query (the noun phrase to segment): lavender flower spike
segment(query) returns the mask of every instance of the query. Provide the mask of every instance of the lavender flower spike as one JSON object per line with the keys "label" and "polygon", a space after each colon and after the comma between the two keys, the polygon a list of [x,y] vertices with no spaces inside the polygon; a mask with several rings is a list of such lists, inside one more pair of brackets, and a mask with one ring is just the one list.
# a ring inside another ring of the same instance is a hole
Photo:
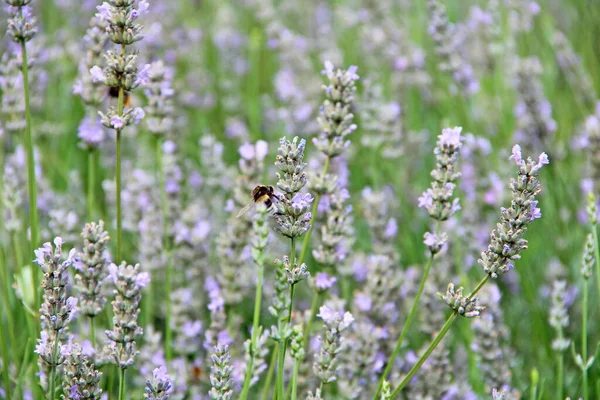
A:
{"label": "lavender flower spike", "polygon": [[173,386],[172,381],[169,375],[167,375],[167,368],[164,366],[162,366],[153,370],[153,376],[152,380],[147,380],[144,396],[145,399],[152,400],[169,400],[169,394],[172,390]]}
{"label": "lavender flower spike", "polygon": [[337,379],[338,359],[338,354],[343,350],[342,345],[343,340],[341,334],[354,321],[354,317],[348,312],[341,312],[333,310],[326,305],[320,307],[320,311],[318,315],[325,323],[326,331],[321,344],[321,350],[315,359],[313,366],[313,371],[322,383],[329,383],[333,382]]}
{"label": "lavender flower spike", "polygon": [[[64,363],[66,356],[69,352],[69,346],[70,338],[67,332],[69,324],[76,312],[77,299],[73,297],[67,297],[66,287],[69,281],[68,268],[74,261],[75,249],[71,250],[66,260],[62,261],[62,248],[63,240],[58,236],[54,241],[54,250],[50,243],[45,243],[42,248],[35,250],[35,263],[41,267],[44,276],[42,287],[44,292],[42,304],[40,310],[42,327],[41,336],[35,351],[40,357],[40,364],[43,369],[52,369]],[[52,373],[49,379],[53,379]]]}
{"label": "lavender flower spike", "polygon": [[323,73],[329,80],[329,85],[322,87],[326,95],[326,99],[320,109],[320,113],[317,119],[320,127],[320,134],[312,140],[316,148],[331,158],[340,155],[350,143],[346,138],[358,127],[352,122],[354,116],[351,111],[352,106],[356,90],[355,83],[360,77],[356,74],[357,66],[351,66],[346,72],[335,68],[331,62],[326,61]]}
{"label": "lavender flower spike", "polygon": [[123,261],[119,266],[112,264],[109,267],[110,278],[116,287],[115,291],[116,297],[112,303],[114,316],[113,320],[114,326],[112,331],[107,330],[106,334],[108,338],[106,350],[110,360],[122,369],[128,368],[134,363],[134,358],[138,353],[135,348],[136,342],[142,335],[143,329],[137,325],[137,321],[140,310],[139,306],[141,299],[141,290],[151,281],[148,273],[139,271],[140,267],[139,264],[132,266]]}
{"label": "lavender flower spike", "polygon": [[227,345],[218,344],[215,348],[215,352],[211,357],[213,364],[210,377],[211,388],[209,392],[209,397],[213,400],[230,400],[234,392],[230,389],[232,384],[231,375],[234,369],[231,365],[230,358]]}
{"label": "lavender flower spike", "polygon": [[455,290],[454,284],[450,283],[449,284],[445,295],[438,294],[448,305],[452,309],[458,313],[458,314],[467,318],[471,318],[479,316],[481,312],[486,308],[478,305],[476,297],[470,298],[463,295],[463,289],[461,286],[459,289]]}
{"label": "lavender flower spike", "polygon": [[518,177],[511,180],[510,186],[513,196],[510,208],[501,210],[501,217],[496,229],[490,235],[490,243],[487,250],[481,253],[481,257],[478,261],[484,270],[493,279],[507,272],[513,268],[513,260],[520,259],[520,252],[527,248],[527,241],[522,237],[528,226],[533,220],[542,217],[534,197],[541,192],[541,188],[538,178],[542,166],[549,163],[547,155],[543,152],[539,157],[537,162],[531,158],[523,159],[520,146],[515,144],[510,159],[514,160],[518,168]]}
{"label": "lavender flower spike", "polygon": [[69,399],[90,400],[100,400],[102,394],[102,390],[99,386],[102,373],[96,370],[93,363],[85,356],[81,346],[78,344],[74,344],[69,355],[67,356],[64,367],[63,393],[69,393]]}
{"label": "lavender flower spike", "polygon": [[87,316],[93,317],[101,313],[104,307],[106,300],[103,294],[103,282],[108,274],[108,265],[110,262],[107,246],[109,239],[108,232],[104,231],[104,221],[97,223],[86,224],[81,234],[83,241],[83,246],[82,251],[78,254],[79,260],[74,264],[74,268],[78,271],[75,275],[75,287],[79,295],[79,302],[82,313]]}

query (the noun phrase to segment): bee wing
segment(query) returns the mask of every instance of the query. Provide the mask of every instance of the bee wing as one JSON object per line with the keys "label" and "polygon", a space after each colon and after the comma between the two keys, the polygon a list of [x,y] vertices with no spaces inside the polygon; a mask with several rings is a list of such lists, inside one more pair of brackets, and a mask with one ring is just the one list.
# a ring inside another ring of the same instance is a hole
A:
{"label": "bee wing", "polygon": [[253,203],[251,202],[250,202],[239,211],[236,218],[239,218],[248,212]]}

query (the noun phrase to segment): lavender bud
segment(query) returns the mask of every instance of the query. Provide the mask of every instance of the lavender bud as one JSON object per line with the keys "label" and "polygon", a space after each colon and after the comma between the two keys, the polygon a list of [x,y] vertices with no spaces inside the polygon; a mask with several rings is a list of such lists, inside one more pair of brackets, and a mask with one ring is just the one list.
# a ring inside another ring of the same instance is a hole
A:
{"label": "lavender bud", "polygon": [[211,400],[230,400],[234,392],[231,389],[232,382],[231,377],[233,370],[231,363],[227,345],[217,344],[211,357],[213,364],[211,368],[210,381],[211,387],[209,394]]}
{"label": "lavender bud", "polygon": [[597,225],[597,214],[598,216],[596,200],[593,191],[589,191],[588,194],[588,198],[587,213],[589,222],[593,225]]}
{"label": "lavender bud", "polygon": [[303,336],[304,338],[303,332],[304,328],[303,325],[295,325],[292,329],[291,337],[289,347],[290,345],[290,354],[294,360],[301,361],[304,357],[305,353],[303,341]]}
{"label": "lavender bud", "polygon": [[581,269],[581,273],[584,279],[587,280],[592,276],[592,269],[595,263],[594,253],[595,249],[595,244],[592,233],[588,233],[584,249],[584,255],[582,261]]}
{"label": "lavender bud", "polygon": [[321,396],[321,389],[319,388],[318,387],[315,391],[314,396],[313,393],[309,391],[307,395],[306,400],[323,400]]}
{"label": "lavender bud", "polygon": [[275,273],[274,289],[275,293],[272,303],[269,307],[269,312],[280,320],[286,320],[288,316],[290,301],[290,297],[288,292],[289,288],[289,284],[284,262],[280,260],[276,260],[275,264],[276,268]]}
{"label": "lavender bud", "polygon": [[86,224],[81,234],[83,241],[83,246],[82,250],[78,255],[79,260],[74,263],[74,267],[77,271],[75,275],[75,288],[79,295],[79,303],[82,313],[87,316],[93,317],[101,313],[104,307],[106,300],[103,294],[103,283],[108,273],[108,266],[110,262],[107,246],[109,239],[108,232],[104,231],[104,221],[97,223]]}
{"label": "lavender bud", "polygon": [[448,240],[447,234],[444,231],[440,234],[436,235],[427,231],[424,235],[424,243],[430,251],[433,256],[442,250],[446,244]]}
{"label": "lavender bud", "polygon": [[384,380],[381,391],[381,395],[380,400],[390,400],[392,399],[391,394],[391,387],[389,381],[385,380]]}
{"label": "lavender bud", "polygon": [[[261,374],[267,369],[267,365],[265,361],[268,351],[267,341],[270,336],[270,332],[268,331],[258,333],[256,347],[255,349],[251,348],[252,346],[251,340],[249,339],[244,342],[245,353],[244,368],[242,369],[243,375],[245,375],[247,367],[252,359],[252,377],[250,381],[250,385],[251,387],[258,383]],[[263,327],[258,327],[261,332]]]}
{"label": "lavender bud", "polygon": [[109,267],[109,276],[115,286],[115,299],[112,303],[114,316],[113,320],[114,326],[112,331],[106,330],[106,334],[108,339],[106,349],[109,359],[121,369],[129,368],[134,362],[134,358],[138,353],[136,349],[136,340],[142,336],[143,329],[136,324],[140,310],[139,306],[141,299],[141,290],[151,281],[148,272],[140,272],[139,264],[132,266],[123,261],[119,266],[113,263]]}
{"label": "lavender bud", "polygon": [[155,135],[165,135],[171,132],[174,122],[173,118],[174,108],[172,99],[174,92],[171,86],[171,82],[173,77],[173,71],[165,66],[161,60],[151,63],[148,73],[148,83],[144,92],[148,100],[148,103],[145,109],[147,115],[145,122],[149,132]]}
{"label": "lavender bud", "polygon": [[66,358],[64,365],[64,374],[63,389],[64,393],[69,395],[68,399],[91,400],[100,400],[102,395],[102,390],[99,386],[100,380],[102,376],[101,372],[95,370],[93,362],[90,362],[87,356],[83,355],[82,348],[79,344],[74,344],[71,348],[71,352]]}
{"label": "lavender bud", "polygon": [[510,187],[513,198],[509,209],[502,208],[500,221],[490,235],[490,243],[487,250],[481,253],[481,257],[478,261],[486,273],[494,279],[507,272],[513,268],[513,260],[520,259],[520,252],[527,248],[527,241],[522,237],[528,225],[536,219],[541,218],[541,212],[534,197],[542,191],[538,178],[542,166],[549,163],[546,153],[542,153],[537,162],[529,157],[526,161],[522,158],[520,145],[515,145],[510,159],[514,160],[518,168],[517,178],[511,180]]}
{"label": "lavender bud", "polygon": [[310,276],[310,272],[306,271],[307,267],[305,263],[299,266],[295,262],[293,266],[292,266],[288,257],[284,256],[282,260],[275,260],[276,264],[282,264],[278,266],[279,268],[283,267],[286,273],[288,283],[292,286],[301,281],[308,278]]}
{"label": "lavender bud", "polygon": [[147,380],[145,389],[144,398],[150,400],[169,400],[169,394],[172,390],[173,386],[171,378],[167,373],[167,369],[166,366],[162,366],[153,370],[153,375],[152,380]]}
{"label": "lavender bud", "polygon": [[486,308],[483,306],[479,306],[477,297],[470,298],[463,295],[463,288],[461,287],[456,290],[453,284],[449,282],[445,296],[439,293],[438,294],[448,305],[452,309],[462,316],[469,318],[477,317]]}
{"label": "lavender bud", "polygon": [[329,80],[329,86],[323,86],[326,96],[317,119],[320,129],[319,136],[313,139],[313,143],[315,147],[329,157],[339,156],[350,143],[346,138],[356,129],[356,125],[352,123],[354,115],[350,112],[354,102],[355,82],[360,78],[356,73],[358,67],[352,66],[346,71],[336,70],[331,62],[326,61],[323,73]]}
{"label": "lavender bud", "polygon": [[355,318],[348,312],[340,312],[332,309],[325,305],[320,308],[319,316],[323,321],[326,328],[324,337],[321,337],[321,351],[316,355],[312,370],[322,383],[329,383],[334,382],[337,378],[338,363],[339,361],[338,354],[343,350],[342,345],[343,340],[341,333],[351,325]]}

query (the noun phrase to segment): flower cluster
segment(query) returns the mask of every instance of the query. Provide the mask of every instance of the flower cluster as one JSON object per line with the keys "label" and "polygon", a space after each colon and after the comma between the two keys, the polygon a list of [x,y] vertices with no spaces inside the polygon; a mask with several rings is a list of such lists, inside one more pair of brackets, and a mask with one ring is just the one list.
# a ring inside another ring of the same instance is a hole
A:
{"label": "flower cluster", "polygon": [[515,132],[515,140],[522,141],[527,144],[527,149],[537,151],[548,146],[557,127],[556,123],[552,118],[552,107],[550,103],[544,95],[540,77],[542,73],[542,66],[537,58],[518,59],[515,82],[518,98],[518,102],[515,108],[514,112],[517,119],[517,128]]}
{"label": "flower cluster", "polygon": [[353,323],[354,317],[348,312],[342,312],[334,310],[325,305],[320,308],[318,316],[323,320],[326,329],[324,337],[321,338],[321,350],[316,356],[313,366],[313,371],[319,380],[324,383],[329,383],[333,382],[337,379],[338,361],[338,355],[343,349],[342,344],[343,340],[341,334],[345,330]]}
{"label": "flower cluster", "polygon": [[[430,217],[440,222],[447,220],[460,210],[459,199],[457,198],[452,199],[457,180],[461,175],[457,166],[459,151],[462,145],[461,127],[443,129],[442,134],[438,136],[438,140],[434,153],[436,157],[436,168],[430,173],[433,180],[430,188],[425,191],[418,200],[419,207],[425,208],[428,212]],[[446,235],[442,234],[426,232],[424,242],[433,254],[440,251],[446,241]]]}
{"label": "flower cluster", "polygon": [[569,317],[567,312],[566,295],[566,289],[567,283],[563,280],[557,280],[553,282],[551,296],[551,306],[550,310],[549,323],[556,333],[556,337],[552,343],[552,349],[559,352],[563,352],[569,348],[570,340],[564,337],[564,329],[568,327],[569,321]]}
{"label": "flower cluster", "polygon": [[93,317],[101,313],[104,307],[106,300],[103,293],[103,282],[108,274],[108,266],[110,263],[110,257],[108,253],[108,248],[109,235],[104,229],[104,221],[99,221],[98,225],[94,222],[86,224],[81,234],[83,241],[82,251],[78,255],[78,260],[74,263],[74,267],[77,271],[74,278],[75,282],[75,287],[79,294],[79,306],[83,314],[90,317]]}
{"label": "flower cluster", "polygon": [[210,380],[211,388],[209,392],[209,395],[212,400],[228,400],[232,397],[233,393],[231,389],[232,382],[231,377],[234,368],[231,366],[230,357],[227,345],[217,344],[211,357],[213,364],[211,368]]}
{"label": "flower cluster", "polygon": [[346,138],[358,127],[352,122],[354,116],[351,109],[353,104],[356,89],[355,83],[360,77],[356,74],[357,66],[351,66],[346,72],[339,69],[335,69],[331,62],[326,61],[323,73],[329,80],[329,85],[322,87],[326,95],[326,99],[320,109],[319,117],[317,119],[320,129],[319,136],[313,139],[313,143],[316,148],[331,158],[340,155],[350,143]]}
{"label": "flower cluster", "polygon": [[310,193],[300,193],[307,181],[307,176],[305,171],[306,165],[303,161],[306,140],[295,137],[291,142],[284,138],[280,139],[280,144],[277,155],[275,165],[280,172],[277,173],[278,180],[277,187],[285,193],[280,197],[276,203],[277,211],[275,228],[281,235],[293,239],[303,235],[310,229],[312,216],[309,210],[314,200]]}
{"label": "flower cluster", "polygon": [[153,376],[151,380],[147,380],[145,389],[144,398],[150,400],[168,400],[169,394],[172,390],[173,384],[171,378],[167,373],[167,369],[164,365],[153,370]]}
{"label": "flower cluster", "polygon": [[105,51],[104,57],[107,65],[103,68],[95,65],[89,69],[94,83],[100,82],[115,91],[119,99],[118,107],[111,106],[106,113],[100,112],[102,123],[105,126],[119,131],[125,127],[133,123],[137,124],[145,115],[144,110],[138,107],[134,109],[124,107],[124,99],[128,92],[140,86],[148,84],[150,65],[146,65],[140,69],[137,65],[138,55],[134,52],[127,52],[126,47],[144,38],[141,34],[142,26],[136,22],[139,16],[148,11],[148,2],[144,0],[111,0],[110,3],[105,2],[98,8],[97,18],[106,23],[105,31],[112,42],[122,46],[120,50],[113,50]]}
{"label": "flower cluster", "polygon": [[96,370],[92,361],[87,357],[79,344],[73,344],[70,350],[70,354],[66,358],[64,365],[64,371],[63,392],[67,394],[69,399],[88,400],[99,400],[102,396],[102,390],[100,387],[100,380],[103,374]]}
{"label": "flower cluster", "polygon": [[526,161],[522,158],[520,145],[515,145],[512,150],[512,154],[510,158],[514,160],[518,168],[518,175],[516,179],[512,179],[510,185],[513,197],[510,209],[502,208],[500,220],[496,228],[490,235],[490,243],[487,250],[481,253],[481,257],[478,261],[485,273],[489,274],[494,279],[514,268],[513,261],[520,258],[520,252],[527,248],[527,241],[522,237],[528,225],[536,219],[541,218],[541,211],[537,206],[538,202],[534,198],[540,193],[541,189],[538,177],[543,165],[550,163],[547,156],[543,152],[536,163],[530,156]]}
{"label": "flower cluster", "polygon": [[595,242],[592,234],[590,232],[587,236],[585,244],[584,253],[581,266],[581,274],[584,279],[587,280],[592,276],[592,269],[596,261],[594,256],[595,246]]}
{"label": "flower cluster", "polygon": [[148,103],[145,109],[146,115],[145,123],[149,132],[154,135],[164,136],[172,133],[172,129],[174,122],[173,113],[174,115],[174,107],[172,98],[174,93],[171,83],[174,74],[173,70],[165,66],[162,61],[154,61],[150,66],[148,73],[148,82],[144,91],[148,101]]}
{"label": "flower cluster", "polygon": [[10,7],[9,12],[13,16],[9,19],[7,31],[8,35],[12,37],[15,42],[20,43],[25,43],[32,39],[37,32],[36,19],[32,14],[30,5],[31,0],[6,0],[6,2]]}
{"label": "flower cluster", "polygon": [[444,5],[438,0],[429,0],[427,4],[429,11],[430,21],[429,32],[433,39],[436,45],[436,51],[440,58],[439,68],[443,71],[449,72],[460,89],[466,95],[473,95],[479,91],[479,82],[474,73],[473,67],[466,59],[461,56],[455,40],[456,28],[449,21]]}
{"label": "flower cluster", "polygon": [[445,295],[438,294],[448,305],[452,309],[458,313],[458,314],[467,318],[471,318],[479,316],[481,312],[486,308],[478,305],[478,301],[476,297],[471,298],[463,295],[463,289],[461,286],[459,289],[455,290],[454,284],[450,283],[449,284]]}
{"label": "flower cluster", "polygon": [[67,297],[66,287],[69,281],[68,268],[75,260],[75,249],[71,250],[66,260],[62,261],[62,249],[63,239],[57,236],[54,240],[54,250],[50,243],[46,243],[40,248],[35,251],[36,258],[34,262],[40,266],[44,276],[42,284],[44,295],[40,310],[42,325],[41,337],[35,351],[39,355],[44,367],[52,368],[63,363],[70,347],[66,344],[70,341],[67,334],[68,326],[75,314],[77,303],[77,299],[73,297]]}
{"label": "flower cluster", "polygon": [[148,285],[150,281],[150,275],[146,272],[140,272],[140,268],[139,264],[132,266],[123,261],[119,266],[113,263],[109,267],[110,278],[115,286],[115,293],[116,297],[112,303],[114,316],[113,320],[114,326],[112,331],[107,330],[106,333],[108,339],[107,344],[106,351],[110,360],[120,368],[125,369],[131,366],[137,353],[136,348],[136,340],[140,338],[143,332],[142,328],[138,326],[137,321],[140,310],[141,292],[144,287]]}

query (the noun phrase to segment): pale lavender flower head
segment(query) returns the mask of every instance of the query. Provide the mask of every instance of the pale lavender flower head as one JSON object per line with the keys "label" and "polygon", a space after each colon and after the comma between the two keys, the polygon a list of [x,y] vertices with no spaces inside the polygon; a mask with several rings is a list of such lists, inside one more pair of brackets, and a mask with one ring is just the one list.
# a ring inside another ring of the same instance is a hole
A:
{"label": "pale lavender flower head", "polygon": [[320,272],[315,275],[315,278],[314,283],[316,288],[320,291],[324,291],[330,289],[336,283],[337,279],[338,278],[332,277],[330,277],[327,273],[321,272]]}
{"label": "pale lavender flower head", "polygon": [[105,134],[104,129],[102,125],[98,119],[93,120],[86,117],[82,121],[78,129],[78,137],[82,140],[82,144],[87,148],[92,149],[97,148],[102,142],[105,138]]}

